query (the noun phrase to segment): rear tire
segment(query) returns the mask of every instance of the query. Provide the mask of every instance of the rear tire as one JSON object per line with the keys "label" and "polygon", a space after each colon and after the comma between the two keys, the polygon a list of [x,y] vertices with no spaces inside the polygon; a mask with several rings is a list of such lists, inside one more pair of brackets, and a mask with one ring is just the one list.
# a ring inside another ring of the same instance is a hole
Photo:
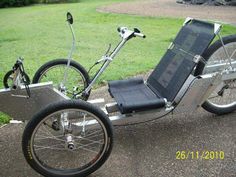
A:
{"label": "rear tire", "polygon": [[[222,87],[220,88],[215,88],[219,90],[215,90],[209,97],[202,105],[203,108],[208,111],[212,113],[220,115],[230,113],[236,110],[236,97],[233,95],[236,95],[236,91],[235,94],[231,94],[231,90],[236,90],[236,80],[232,80],[229,84],[231,86],[227,89],[223,89],[223,88],[226,84],[222,81]],[[203,55],[203,58],[207,61],[208,61],[207,65],[204,64],[203,63],[199,63],[195,71],[195,76],[197,75],[206,74],[208,73],[206,69],[206,67],[212,63],[216,64],[227,58],[225,54],[222,50],[224,49],[220,40],[217,40],[216,42],[211,45]],[[227,50],[229,51],[229,55],[233,55],[232,58],[232,62],[236,62],[236,50],[236,35],[228,35],[230,36],[223,37],[223,41]],[[222,88],[225,93],[224,92],[222,96],[215,94],[218,93]],[[213,98],[214,93],[217,97]],[[220,55],[221,54],[220,58],[216,58]],[[213,100],[209,99],[212,97]],[[222,98],[225,96],[227,98]],[[232,89],[229,88],[232,87]],[[233,96],[233,101],[232,99]]]}

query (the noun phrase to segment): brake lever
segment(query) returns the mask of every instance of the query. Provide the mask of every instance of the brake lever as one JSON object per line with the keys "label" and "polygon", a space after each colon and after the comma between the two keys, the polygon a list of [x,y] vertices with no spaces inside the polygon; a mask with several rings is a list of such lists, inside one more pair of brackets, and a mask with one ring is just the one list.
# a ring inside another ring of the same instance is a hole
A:
{"label": "brake lever", "polygon": [[137,33],[141,33],[141,32],[138,28],[134,28],[134,32]]}
{"label": "brake lever", "polygon": [[108,53],[109,53],[111,48],[111,44],[109,44],[108,48],[104,55],[103,55],[101,59],[98,60],[95,64],[95,65],[98,64],[103,61],[108,57]]}
{"label": "brake lever", "polygon": [[110,51],[111,47],[111,44],[109,44],[108,48],[104,56],[107,56]]}

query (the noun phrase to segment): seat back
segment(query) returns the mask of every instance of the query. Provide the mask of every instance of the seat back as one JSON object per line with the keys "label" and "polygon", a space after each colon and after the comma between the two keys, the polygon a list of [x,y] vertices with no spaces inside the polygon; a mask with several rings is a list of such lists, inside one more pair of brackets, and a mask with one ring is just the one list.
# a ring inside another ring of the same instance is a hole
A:
{"label": "seat back", "polygon": [[173,101],[175,97],[188,77],[190,75],[197,63],[196,60],[196,56],[201,56],[208,47],[214,38],[216,34],[215,24],[213,24],[197,20],[192,19],[187,21],[181,29],[173,42],[159,63],[151,74],[147,80],[147,84],[152,90],[158,96],[166,98],[169,101]]}

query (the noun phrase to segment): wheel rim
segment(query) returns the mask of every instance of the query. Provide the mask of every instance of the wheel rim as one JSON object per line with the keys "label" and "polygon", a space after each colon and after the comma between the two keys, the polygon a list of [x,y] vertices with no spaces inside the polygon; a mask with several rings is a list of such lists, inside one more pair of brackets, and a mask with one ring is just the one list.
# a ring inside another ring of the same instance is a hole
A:
{"label": "wheel rim", "polygon": [[[7,78],[4,78],[4,86],[5,88],[9,88],[9,87],[13,86],[14,73],[13,69],[12,71],[10,71],[4,76]],[[21,83],[21,84],[25,85],[23,84],[30,84],[30,80],[28,76],[29,75],[20,75],[20,78],[19,79]]]}
{"label": "wheel rim", "polygon": [[[236,80],[230,80],[232,81],[223,82],[218,86],[216,88],[209,97],[207,101],[211,104],[217,107],[222,108],[226,108],[234,106],[236,106]],[[227,61],[227,56],[224,51],[223,47],[222,46],[214,52],[210,57],[208,61],[206,66],[203,71],[203,74],[213,73],[214,72],[221,71],[225,68],[223,64]],[[236,42],[232,42],[225,45],[226,49],[228,52],[231,58],[231,62],[234,68],[236,69]],[[216,65],[221,66],[214,69],[212,69],[211,66],[218,66]]]}
{"label": "wheel rim", "polygon": [[13,74],[9,75],[9,77],[7,78],[7,82],[5,83],[5,87],[8,88],[13,85]]}
{"label": "wheel rim", "polygon": [[41,74],[39,78],[38,82],[46,82],[51,81],[53,82],[53,86],[64,94],[71,98],[75,98],[76,94],[77,96],[78,97],[82,97],[81,95],[77,95],[81,93],[87,85],[86,80],[82,73],[76,68],[70,65],[67,71],[67,79],[66,83],[62,84],[64,77],[64,75],[67,65],[61,64],[58,65],[50,67],[42,73]]}
{"label": "wheel rim", "polygon": [[[104,125],[100,119],[94,115],[88,112],[83,110],[73,109],[66,109],[68,110],[58,111],[51,114],[43,119],[34,130],[31,140],[31,149],[32,155],[35,160],[39,166],[43,169],[47,171],[51,171],[55,174],[74,174],[79,172],[83,172],[93,167],[102,157],[106,150],[108,146],[108,135],[106,129]],[[56,123],[62,119],[65,116],[65,114],[70,125],[69,131],[63,131],[63,126]],[[72,137],[72,139],[68,139],[68,135]],[[58,161],[58,159],[63,159],[62,161]],[[68,147],[73,144],[73,146]]]}

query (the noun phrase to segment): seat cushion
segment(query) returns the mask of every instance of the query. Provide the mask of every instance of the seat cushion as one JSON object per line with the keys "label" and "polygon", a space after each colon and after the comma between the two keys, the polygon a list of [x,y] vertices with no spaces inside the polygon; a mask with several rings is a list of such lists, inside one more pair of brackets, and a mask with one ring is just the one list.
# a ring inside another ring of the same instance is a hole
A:
{"label": "seat cushion", "polygon": [[127,113],[137,112],[142,111],[153,109],[160,108],[165,106],[165,102],[164,98],[157,97],[155,93],[151,92],[153,91],[146,85],[145,86],[143,79],[138,78],[134,78],[134,79],[123,80],[117,81],[112,81],[108,83],[109,87],[109,91],[111,95],[116,101],[118,105],[120,112],[124,114]]}

